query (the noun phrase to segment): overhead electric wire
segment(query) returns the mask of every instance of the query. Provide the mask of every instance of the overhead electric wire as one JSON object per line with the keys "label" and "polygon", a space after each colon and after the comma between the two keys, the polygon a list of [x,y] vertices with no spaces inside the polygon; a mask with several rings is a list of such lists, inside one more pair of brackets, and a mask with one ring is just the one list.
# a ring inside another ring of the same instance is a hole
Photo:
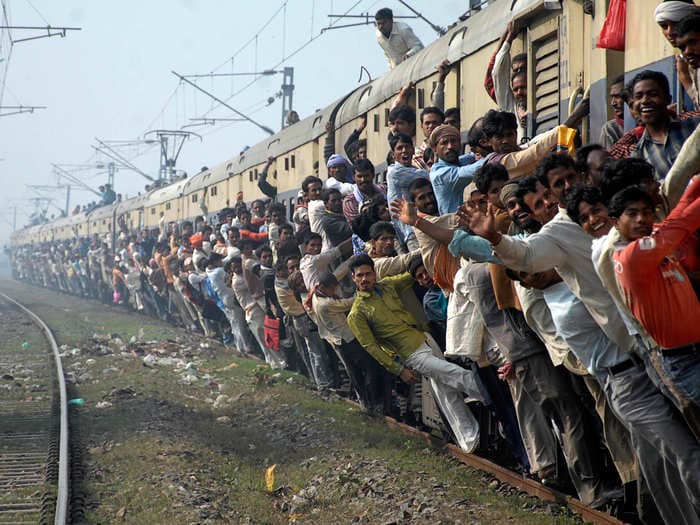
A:
{"label": "overhead electric wire", "polygon": [[[324,34],[320,32],[311,38],[288,55],[284,57],[277,63],[271,67],[265,69],[275,69],[299,53],[318,38]],[[256,77],[241,88],[233,93],[227,98],[223,99],[226,103],[236,96],[246,90],[262,77]],[[357,0],[352,6],[343,13],[343,16],[347,14],[360,4],[364,0]],[[330,23],[328,27],[331,27],[343,18],[339,16],[334,22]],[[215,106],[214,108],[205,113],[202,117],[206,117],[212,110],[217,108],[219,106]]]}

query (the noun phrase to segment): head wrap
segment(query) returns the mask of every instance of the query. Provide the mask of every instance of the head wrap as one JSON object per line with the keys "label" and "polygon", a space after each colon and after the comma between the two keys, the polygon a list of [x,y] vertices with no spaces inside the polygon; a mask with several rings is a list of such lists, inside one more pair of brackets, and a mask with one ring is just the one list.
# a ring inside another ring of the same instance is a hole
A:
{"label": "head wrap", "polygon": [[430,136],[430,145],[434,148],[437,144],[441,138],[448,136],[453,136],[460,140],[460,134],[459,130],[455,127],[450,125],[442,124],[434,129]]}
{"label": "head wrap", "polygon": [[518,183],[510,182],[503,186],[499,196],[501,202],[505,207],[508,200],[515,196],[518,188]]}
{"label": "head wrap", "polygon": [[345,180],[340,182],[353,182],[353,167],[351,163],[343,156],[339,154],[334,154],[329,157],[327,163],[327,168],[334,166],[345,166]]}
{"label": "head wrap", "polygon": [[474,192],[478,192],[478,190],[475,183],[471,182],[472,183],[468,184],[464,190],[463,195],[463,200],[465,203],[470,200],[471,200],[471,197]]}
{"label": "head wrap", "polygon": [[665,21],[668,22],[678,23],[682,19],[687,16],[693,14],[700,13],[700,7],[693,4],[675,0],[662,2],[662,3],[658,5],[654,13],[654,17],[657,24]]}

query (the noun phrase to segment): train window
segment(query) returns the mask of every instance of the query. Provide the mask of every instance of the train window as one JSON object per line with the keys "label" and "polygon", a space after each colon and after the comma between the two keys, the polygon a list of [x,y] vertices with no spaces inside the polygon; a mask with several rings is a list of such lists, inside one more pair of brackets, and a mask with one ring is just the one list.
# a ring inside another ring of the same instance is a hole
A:
{"label": "train window", "polygon": [[553,128],[559,121],[559,66],[559,44],[558,33],[555,31],[532,43],[532,55],[533,71],[531,75],[534,92],[534,128],[531,132],[533,136]]}
{"label": "train window", "polygon": [[[425,93],[423,88],[418,88],[417,91],[417,107],[422,110],[425,106]],[[435,83],[432,84],[435,85]]]}
{"label": "train window", "polygon": [[276,179],[278,178],[278,173],[276,169],[273,173],[273,178]]}
{"label": "train window", "polygon": [[389,108],[385,108],[384,113],[384,127],[388,127],[389,125],[389,118],[390,110]]}
{"label": "train window", "polygon": [[210,194],[212,197],[217,195],[218,191],[218,190],[216,186],[212,186],[210,189]]}
{"label": "train window", "polygon": [[171,208],[171,203],[169,202],[168,201],[165,205],[165,209],[168,210],[172,209]]}
{"label": "train window", "polygon": [[195,192],[195,194],[193,194],[191,198],[191,202],[196,203],[198,200],[198,196]]}
{"label": "train window", "polygon": [[295,156],[293,153],[291,156],[291,168],[294,169],[295,167]]}
{"label": "train window", "polygon": [[155,208],[151,208],[151,213],[153,216],[156,212]]}
{"label": "train window", "polygon": [[251,171],[253,170],[249,171],[249,181],[252,182],[253,180],[253,171]]}
{"label": "train window", "polygon": [[254,177],[256,181],[258,178],[258,170],[256,167],[254,171]]}
{"label": "train window", "polygon": [[379,123],[379,114],[374,114],[373,117],[373,127],[375,132],[379,132],[380,128]]}
{"label": "train window", "polygon": [[290,158],[286,157],[284,159],[284,167],[285,171],[289,171],[289,159]]}

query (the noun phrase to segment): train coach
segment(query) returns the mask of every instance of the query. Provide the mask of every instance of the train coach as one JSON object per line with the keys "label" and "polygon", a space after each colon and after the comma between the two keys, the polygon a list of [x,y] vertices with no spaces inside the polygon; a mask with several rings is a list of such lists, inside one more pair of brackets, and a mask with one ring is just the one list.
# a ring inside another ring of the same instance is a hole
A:
{"label": "train coach", "polygon": [[[512,19],[518,32],[510,53],[526,52],[528,56],[529,135],[533,136],[554,126],[565,118],[576,100],[585,94],[591,97],[591,114],[582,131],[584,142],[596,142],[598,129],[610,118],[607,96],[608,80],[624,73],[627,81],[641,69],[654,69],[665,73],[673,85],[678,85],[672,49],[655,26],[653,14],[659,0],[636,0],[627,4],[625,52],[597,48],[597,40],[608,10],[608,1],[560,0],[491,0],[484,8],[451,27],[446,34],[383,76],[359,86],[326,107],[254,145],[232,158],[187,180],[180,180],[119,204],[100,208],[76,220],[85,224],[67,229],[64,219],[56,220],[47,228],[24,235],[17,231],[12,240],[13,244],[64,238],[71,230],[80,234],[102,234],[113,232],[124,214],[128,228],[157,228],[162,218],[169,222],[190,219],[207,211],[210,215],[240,199],[249,202],[264,197],[258,187],[258,181],[269,157],[275,157],[269,169],[268,182],[278,188],[277,200],[285,204],[291,216],[301,182],[306,175],[327,176],[324,147],[332,139],[338,152],[364,116],[368,123],[361,137],[367,139],[368,155],[381,173],[385,170],[389,109],[400,89],[411,81],[415,87],[408,100],[417,113],[430,104],[430,97],[438,78],[437,65],[445,59],[453,64],[445,82],[445,108],[459,107],[463,130],[495,105],[483,88],[483,81],[490,58],[496,50],[495,43]],[[682,108],[686,103],[678,86],[674,92],[674,101]],[[424,139],[417,115],[416,142]]]}

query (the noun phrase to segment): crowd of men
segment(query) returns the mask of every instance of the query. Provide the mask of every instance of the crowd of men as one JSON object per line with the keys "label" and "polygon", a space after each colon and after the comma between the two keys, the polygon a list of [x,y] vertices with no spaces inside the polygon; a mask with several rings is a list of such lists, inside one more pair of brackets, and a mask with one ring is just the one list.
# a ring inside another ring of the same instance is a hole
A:
{"label": "crowd of men", "polygon": [[[443,107],[442,84],[450,66],[442,62],[432,104],[418,115],[426,142],[415,143],[416,111],[406,103],[409,88],[402,90],[390,111],[389,164],[385,184],[379,184],[362,135],[366,117],[344,147],[346,158],[329,139],[326,181],[310,174],[304,181],[291,219],[264,171],[258,185],[271,198],[220,210],[214,220],[165,225],[154,231],[130,232],[123,226],[116,239],[96,237],[20,248],[11,254],[16,277],[72,293],[122,303],[216,337],[245,355],[258,356],[273,368],[289,368],[304,373],[319,390],[336,389],[344,375],[366,411],[411,416],[396,400],[421,386],[430,389],[452,439],[468,453],[484,447],[485,414],[502,427],[510,464],[546,484],[568,484],[581,500],[597,507],[619,498],[647,523],[700,523],[700,177],[700,114],[675,112],[667,77],[655,71],[642,71],[624,85],[621,77],[610,84],[610,101],[615,117],[600,130],[600,143],[581,144],[574,131],[590,109],[584,100],[560,126],[534,137],[527,137],[527,56],[509,56],[515,30],[509,25],[488,67],[485,88],[498,106],[470,125],[463,145],[459,109]],[[656,10],[656,20],[671,43],[682,51],[681,65],[695,109],[700,54],[700,11],[692,2],[667,1]],[[634,129],[624,130],[624,104],[636,121]]]}

